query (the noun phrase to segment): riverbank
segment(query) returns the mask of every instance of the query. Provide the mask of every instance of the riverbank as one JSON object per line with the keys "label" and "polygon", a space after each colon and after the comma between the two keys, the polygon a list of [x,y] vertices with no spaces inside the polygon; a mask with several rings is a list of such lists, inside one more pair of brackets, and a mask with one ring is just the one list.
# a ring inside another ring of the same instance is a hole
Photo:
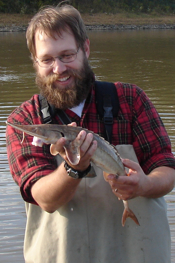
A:
{"label": "riverbank", "polygon": [[[133,30],[154,29],[175,29],[175,15],[170,15],[148,14],[138,14],[123,12],[124,13],[110,14],[82,14],[82,17],[85,23],[88,30]],[[26,31],[29,22],[33,15],[11,14],[0,14],[0,32],[13,32]]]}

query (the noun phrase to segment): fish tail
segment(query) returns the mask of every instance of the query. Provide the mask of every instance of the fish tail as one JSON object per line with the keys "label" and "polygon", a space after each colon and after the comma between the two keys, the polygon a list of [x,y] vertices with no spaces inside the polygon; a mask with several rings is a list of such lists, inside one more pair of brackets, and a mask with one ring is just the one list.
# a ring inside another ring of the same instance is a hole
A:
{"label": "fish tail", "polygon": [[[124,226],[127,218],[130,217],[136,224],[140,226],[139,222],[137,218],[133,212],[128,206],[128,205],[127,203],[126,207],[124,203],[124,208],[125,206],[122,218],[122,226]],[[125,202],[127,202],[126,200]]]}

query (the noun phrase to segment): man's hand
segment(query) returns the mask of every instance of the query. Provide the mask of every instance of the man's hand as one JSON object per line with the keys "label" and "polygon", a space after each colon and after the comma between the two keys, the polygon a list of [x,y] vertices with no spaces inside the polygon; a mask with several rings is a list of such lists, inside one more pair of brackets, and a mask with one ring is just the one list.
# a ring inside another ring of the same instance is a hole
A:
{"label": "man's hand", "polygon": [[[50,151],[52,155],[55,155],[60,154],[65,161],[73,168],[80,171],[84,171],[89,166],[91,158],[95,151],[97,147],[97,142],[95,141],[93,141],[93,135],[90,133],[87,134],[83,129],[78,135],[76,139],[74,140],[74,144],[78,146],[79,147],[79,151],[80,157],[79,155],[79,160],[78,164],[74,164],[69,161],[70,159],[66,154],[66,152],[64,146],[66,142],[66,140],[64,137],[60,139],[55,143],[57,144],[52,144],[50,147]],[[76,126],[76,123],[71,123],[70,126]]]}
{"label": "man's hand", "polygon": [[129,168],[128,176],[122,176],[116,177],[116,175],[108,174],[104,173],[105,180],[108,181],[111,187],[114,194],[119,198],[125,200],[131,199],[137,196],[141,196],[149,182],[149,178],[145,175],[142,169],[139,164],[130,160],[126,159],[122,160],[125,167]]}
{"label": "man's hand", "polygon": [[143,171],[139,164],[127,159],[122,160],[125,167],[129,168],[128,176],[120,176],[118,177],[115,175],[104,173],[104,178],[110,185],[114,194],[120,199],[127,200],[139,196],[150,198],[157,198],[165,195],[170,192],[173,188],[175,183],[175,170],[169,167],[163,166],[154,169],[150,174],[146,175]]}

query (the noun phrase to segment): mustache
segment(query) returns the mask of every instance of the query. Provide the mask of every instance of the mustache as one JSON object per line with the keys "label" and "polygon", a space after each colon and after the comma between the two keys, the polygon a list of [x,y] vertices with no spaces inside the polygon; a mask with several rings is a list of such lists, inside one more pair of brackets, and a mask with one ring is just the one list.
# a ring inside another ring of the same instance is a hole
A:
{"label": "mustache", "polygon": [[61,74],[58,74],[52,73],[49,75],[44,77],[44,82],[48,84],[46,85],[52,85],[53,83],[61,78],[63,78],[69,76],[73,76],[80,80],[84,79],[83,78],[80,73],[80,72],[77,71],[73,69],[67,69],[66,71]]}

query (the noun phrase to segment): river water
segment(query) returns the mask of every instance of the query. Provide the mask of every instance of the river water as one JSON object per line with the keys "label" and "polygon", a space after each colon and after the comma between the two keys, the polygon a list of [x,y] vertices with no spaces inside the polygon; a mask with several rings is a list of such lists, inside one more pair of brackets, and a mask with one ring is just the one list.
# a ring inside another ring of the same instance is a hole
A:
{"label": "river water", "polygon": [[[89,36],[91,43],[91,49],[90,62],[98,80],[111,81],[118,81],[134,83],[141,87],[151,99],[160,114],[165,125],[171,140],[173,153],[175,153],[175,76],[175,30],[149,30],[147,31],[110,31],[105,32],[97,31],[90,31]],[[5,263],[10,263],[15,262],[22,263],[24,262],[22,250],[26,219],[24,205],[17,186],[12,179],[9,170],[7,159],[5,140],[6,119],[13,109],[24,101],[30,98],[35,93],[39,93],[34,83],[35,75],[26,45],[25,37],[25,33],[0,33],[0,262]],[[172,263],[175,262],[175,192],[174,190],[165,197],[168,205],[168,217],[171,229],[172,243]]]}

